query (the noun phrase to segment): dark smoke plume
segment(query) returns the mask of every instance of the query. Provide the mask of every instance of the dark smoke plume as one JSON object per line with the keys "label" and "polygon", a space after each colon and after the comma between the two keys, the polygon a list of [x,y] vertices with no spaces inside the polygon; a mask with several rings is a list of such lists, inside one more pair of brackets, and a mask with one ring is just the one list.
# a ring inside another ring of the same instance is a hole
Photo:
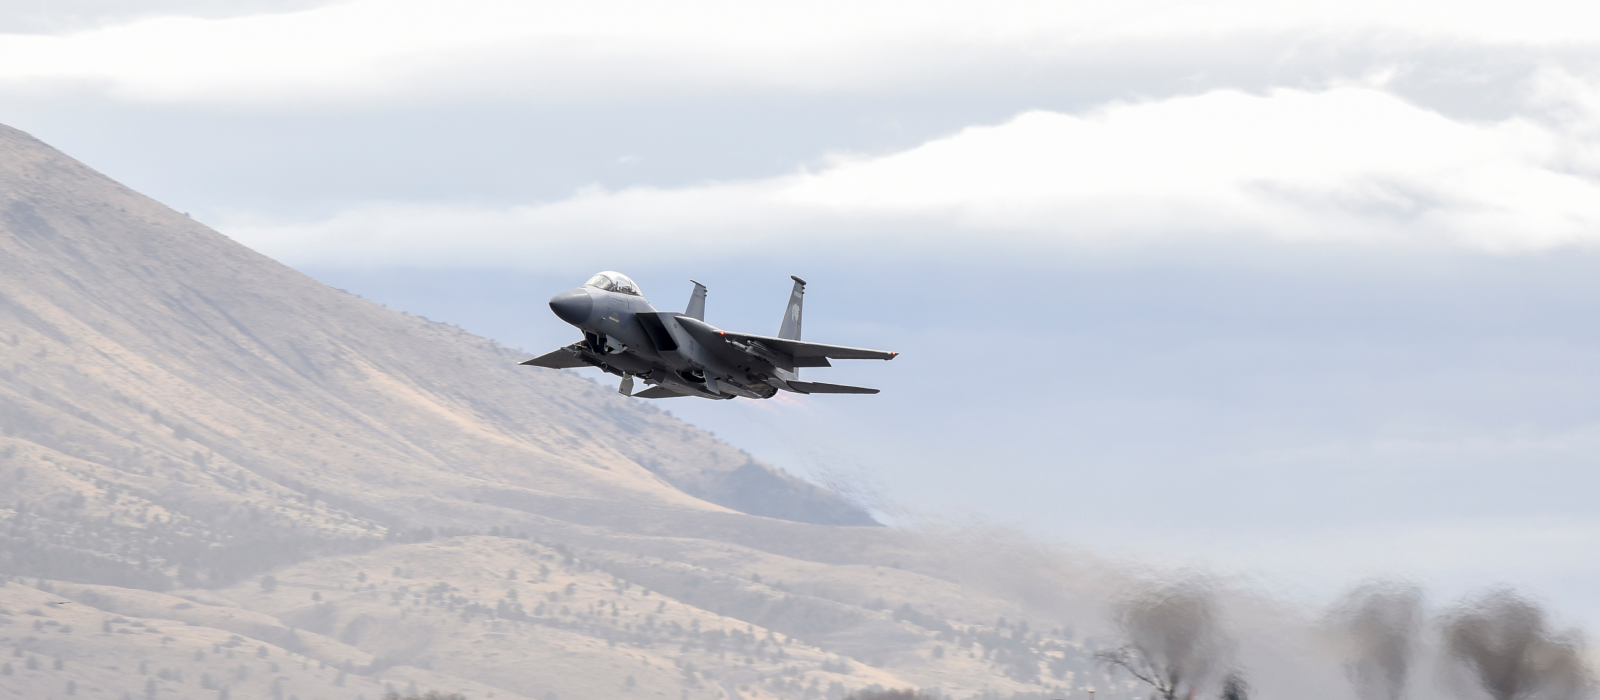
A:
{"label": "dark smoke plume", "polygon": [[1583,641],[1575,632],[1557,634],[1549,631],[1544,610],[1511,590],[1498,590],[1461,604],[1446,617],[1443,630],[1445,646],[1452,656],[1467,666],[1494,700],[1579,700],[1589,697],[1593,690],[1593,680],[1583,660]]}
{"label": "dark smoke plume", "polygon": [[1229,647],[1218,625],[1214,592],[1202,581],[1159,585],[1146,589],[1118,606],[1117,621],[1128,642],[1117,649],[1096,653],[1097,661],[1113,671],[1122,669],[1152,687],[1154,696],[1166,700],[1185,698],[1199,690],[1222,663]]}
{"label": "dark smoke plume", "polygon": [[1352,654],[1346,666],[1347,672],[1359,696],[1365,700],[1398,700],[1404,695],[1412,665],[1418,651],[1423,615],[1421,590],[1413,586],[1382,583],[1374,583],[1357,588],[1334,608],[1331,617],[1353,646]]}

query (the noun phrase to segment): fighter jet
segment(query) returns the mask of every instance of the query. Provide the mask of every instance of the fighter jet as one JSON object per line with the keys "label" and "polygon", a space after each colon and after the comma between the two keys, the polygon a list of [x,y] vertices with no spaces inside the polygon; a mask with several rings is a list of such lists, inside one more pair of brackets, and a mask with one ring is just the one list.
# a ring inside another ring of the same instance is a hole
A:
{"label": "fighter jet", "polygon": [[[795,283],[777,336],[762,336],[724,331],[704,322],[707,287],[695,281],[685,312],[657,312],[629,277],[609,270],[593,276],[584,285],[556,294],[548,303],[556,316],[583,331],[583,340],[519,364],[558,369],[591,366],[621,377],[619,393],[649,399],[694,396],[710,399],[768,399],[781,390],[803,394],[877,394],[877,389],[798,380],[800,367],[830,367],[830,359],[893,359],[899,353],[805,342],[801,341],[802,308],[805,280],[791,276]],[[650,386],[634,394],[635,379]]]}

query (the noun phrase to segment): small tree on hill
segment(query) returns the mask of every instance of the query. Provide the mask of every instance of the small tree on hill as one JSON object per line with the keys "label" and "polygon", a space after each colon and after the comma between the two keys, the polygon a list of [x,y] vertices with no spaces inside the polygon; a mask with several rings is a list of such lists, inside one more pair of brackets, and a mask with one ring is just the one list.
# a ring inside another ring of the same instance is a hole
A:
{"label": "small tree on hill", "polygon": [[1181,583],[1157,585],[1141,591],[1118,606],[1116,621],[1128,640],[1119,648],[1097,652],[1094,659],[1113,673],[1122,670],[1151,687],[1153,696],[1162,700],[1180,700],[1196,693],[1213,675],[1227,647],[1216,618],[1215,605],[1211,589],[1200,580]]}
{"label": "small tree on hill", "polygon": [[1495,700],[1520,700],[1537,697],[1543,700],[1577,700],[1590,697],[1594,688],[1593,678],[1585,663],[1582,639],[1577,633],[1557,633],[1549,629],[1544,610],[1511,590],[1497,590],[1460,605],[1446,617],[1443,631],[1446,648],[1457,659],[1473,671],[1483,689]]}
{"label": "small tree on hill", "polygon": [[925,693],[920,690],[907,688],[903,689],[890,689],[870,688],[865,690],[857,691],[846,696],[845,700],[940,700],[938,695]]}
{"label": "small tree on hill", "polygon": [[1220,696],[1221,700],[1249,700],[1249,686],[1240,673],[1231,671],[1224,679]]}
{"label": "small tree on hill", "polygon": [[1349,645],[1351,652],[1345,668],[1360,698],[1364,700],[1400,700],[1404,697],[1412,663],[1420,646],[1419,635],[1423,619],[1423,596],[1421,590],[1411,585],[1376,582],[1355,589],[1333,608],[1329,617]]}

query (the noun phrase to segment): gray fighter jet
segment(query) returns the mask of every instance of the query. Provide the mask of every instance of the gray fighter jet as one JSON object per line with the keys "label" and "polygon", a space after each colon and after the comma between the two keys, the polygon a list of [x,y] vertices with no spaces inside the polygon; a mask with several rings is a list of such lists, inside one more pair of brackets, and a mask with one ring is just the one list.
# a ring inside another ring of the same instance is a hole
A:
{"label": "gray fighter jet", "polygon": [[[768,399],[781,390],[804,394],[877,394],[878,389],[799,381],[800,367],[830,367],[829,359],[893,359],[898,353],[805,342],[800,341],[804,281],[797,277],[777,337],[726,332],[704,322],[706,287],[696,281],[684,313],[659,312],[643,297],[637,285],[625,275],[607,270],[593,276],[583,286],[559,293],[548,302],[555,315],[583,331],[584,340],[520,364],[558,369],[591,366],[622,377],[619,393],[644,398],[695,396],[712,399]],[[651,386],[633,394],[636,378]]]}

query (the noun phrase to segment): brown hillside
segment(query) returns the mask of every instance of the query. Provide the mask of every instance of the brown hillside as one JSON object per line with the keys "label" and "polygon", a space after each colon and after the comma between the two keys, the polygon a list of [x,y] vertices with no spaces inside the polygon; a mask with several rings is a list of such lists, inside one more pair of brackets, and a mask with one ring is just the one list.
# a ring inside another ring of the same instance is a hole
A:
{"label": "brown hillside", "polygon": [[[629,402],[570,374],[514,366],[519,355],[454,328],[410,317],[326,287],[108,179],[18,131],[0,128],[0,391],[0,413],[8,433],[32,444],[17,448],[137,473],[164,499],[180,498],[223,509],[248,501],[299,501],[260,518],[310,518],[323,531],[349,530],[311,506],[316,500],[386,522],[439,525],[417,514],[452,512],[440,502],[487,503],[597,524],[613,524],[642,508],[706,514],[737,510],[825,524],[867,524],[867,516],[828,493],[775,471],[640,402]],[[172,476],[205,474],[196,484],[173,480]]]}
{"label": "brown hillside", "polygon": [[21,132],[0,127],[0,519],[0,643],[13,652],[11,674],[0,667],[0,688],[28,698],[61,695],[70,681],[92,697],[370,698],[415,684],[489,697],[570,700],[637,694],[655,697],[831,699],[872,684],[942,688],[959,697],[1044,693],[1087,683],[1087,661],[1058,605],[1060,572],[1031,559],[979,546],[967,554],[885,527],[830,492],[783,474],[651,407],[571,374],[516,366],[524,356],[483,339],[330,289],[100,175]]}

